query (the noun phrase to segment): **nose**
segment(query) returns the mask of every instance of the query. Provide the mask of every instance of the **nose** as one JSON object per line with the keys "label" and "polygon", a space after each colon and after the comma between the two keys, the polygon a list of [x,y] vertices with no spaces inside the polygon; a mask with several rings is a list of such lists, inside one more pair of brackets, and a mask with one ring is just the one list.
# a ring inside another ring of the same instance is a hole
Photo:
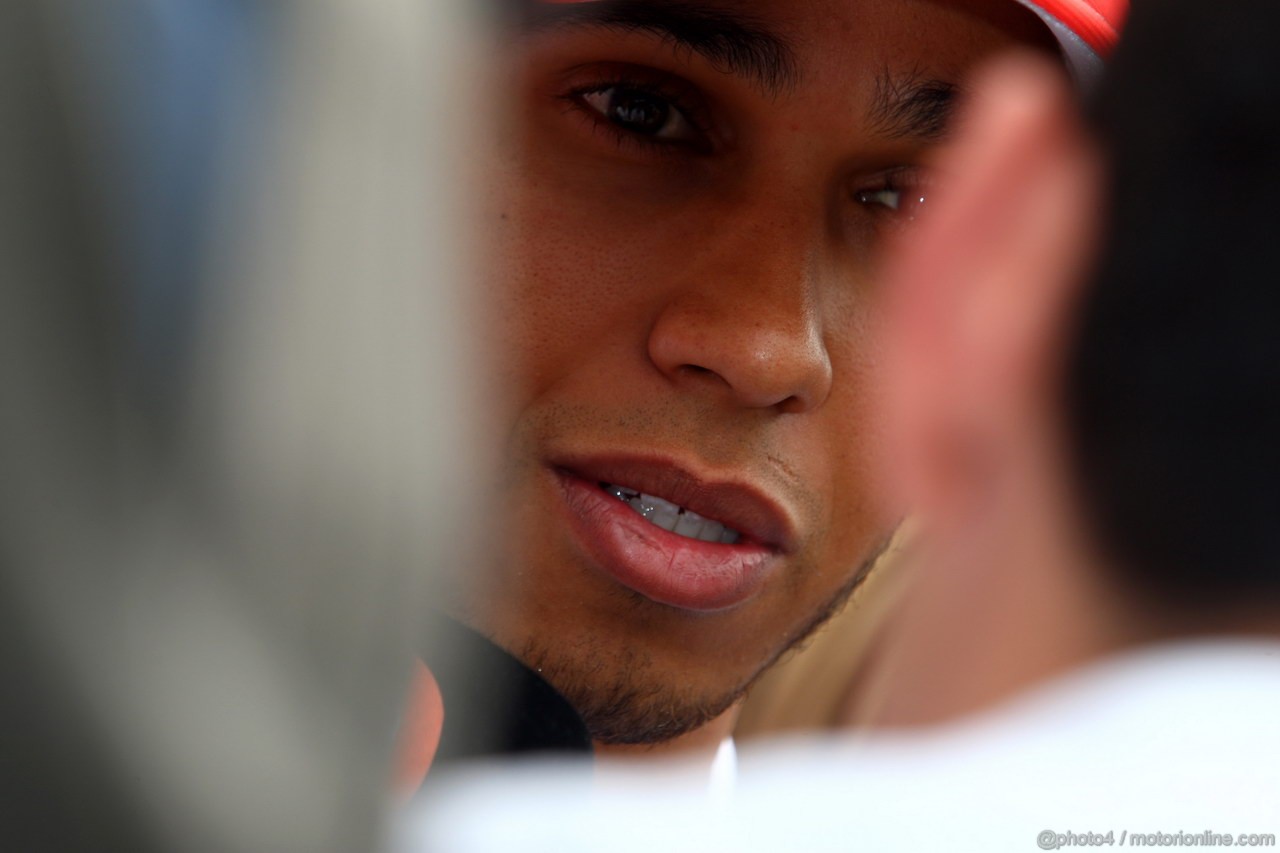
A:
{"label": "nose", "polygon": [[824,338],[815,270],[819,263],[813,237],[802,234],[795,228],[762,227],[759,221],[748,224],[740,218],[720,219],[717,235],[692,252],[693,261],[669,290],[669,295],[648,335],[649,360],[671,381],[690,392],[725,395],[738,406],[754,409],[775,409],[783,413],[801,413],[820,407],[829,396],[834,371]]}

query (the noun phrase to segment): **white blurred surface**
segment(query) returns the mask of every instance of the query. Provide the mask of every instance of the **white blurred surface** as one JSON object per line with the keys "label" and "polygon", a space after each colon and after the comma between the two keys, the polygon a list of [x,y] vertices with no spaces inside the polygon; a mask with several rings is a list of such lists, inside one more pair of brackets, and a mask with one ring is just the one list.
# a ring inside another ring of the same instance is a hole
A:
{"label": "white blurred surface", "polygon": [[1179,833],[1280,834],[1280,769],[1273,759],[1280,747],[1274,716],[1280,705],[1280,644],[1225,642],[1165,646],[1127,655],[1066,677],[989,714],[914,735],[793,740],[743,752],[737,797],[727,806],[706,797],[705,786],[690,769],[638,775],[629,783],[602,786],[580,767],[530,767],[500,775],[478,770],[436,801],[423,804],[405,820],[396,850],[503,851],[899,851],[1037,851],[1040,833],[1116,833]]}

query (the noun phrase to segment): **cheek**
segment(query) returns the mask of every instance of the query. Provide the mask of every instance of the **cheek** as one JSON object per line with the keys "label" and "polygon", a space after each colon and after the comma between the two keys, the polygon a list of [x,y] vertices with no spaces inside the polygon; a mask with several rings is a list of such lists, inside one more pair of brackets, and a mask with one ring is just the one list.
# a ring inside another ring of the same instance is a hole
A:
{"label": "cheek", "polygon": [[619,319],[638,316],[643,307],[628,296],[638,289],[618,268],[634,270],[636,265],[627,258],[621,238],[598,224],[589,228],[574,223],[560,206],[538,208],[536,201],[526,198],[513,208],[494,256],[497,267],[493,272],[490,296],[495,305],[491,314],[499,325],[500,359],[509,375],[527,385],[546,386],[622,332]]}
{"label": "cheek", "polygon": [[588,355],[600,356],[604,348],[641,349],[647,331],[662,302],[673,269],[677,269],[693,235],[681,226],[670,206],[629,193],[623,181],[594,181],[561,159],[541,151],[522,151],[521,156],[508,159],[497,179],[488,216],[491,238],[488,254],[488,316],[496,317],[495,341],[500,342],[507,375],[540,389],[583,364]]}
{"label": "cheek", "polygon": [[858,311],[859,320],[851,325],[850,334],[831,344],[835,374],[832,393],[823,412],[820,438],[811,451],[825,463],[821,471],[821,487],[827,498],[824,518],[826,533],[821,547],[826,563],[856,567],[902,519],[905,509],[892,490],[887,462],[892,446],[886,426],[883,375],[884,361],[878,355],[881,338],[869,306]]}

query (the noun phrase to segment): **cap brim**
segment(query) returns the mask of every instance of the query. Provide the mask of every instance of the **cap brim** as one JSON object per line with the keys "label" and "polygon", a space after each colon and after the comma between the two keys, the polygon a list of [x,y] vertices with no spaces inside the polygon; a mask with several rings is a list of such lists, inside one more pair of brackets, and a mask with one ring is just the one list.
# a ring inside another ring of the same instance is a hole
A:
{"label": "cap brim", "polygon": [[1023,5],[1030,9],[1048,26],[1060,45],[1064,58],[1073,77],[1082,88],[1091,88],[1100,78],[1104,69],[1103,50],[1109,50],[1117,35],[1107,22],[1099,16],[1088,29],[1089,40],[1063,18],[1071,17],[1076,25],[1080,26],[1078,4],[1072,4],[1059,0],[1047,0],[1043,3],[1032,0],[1017,0]]}

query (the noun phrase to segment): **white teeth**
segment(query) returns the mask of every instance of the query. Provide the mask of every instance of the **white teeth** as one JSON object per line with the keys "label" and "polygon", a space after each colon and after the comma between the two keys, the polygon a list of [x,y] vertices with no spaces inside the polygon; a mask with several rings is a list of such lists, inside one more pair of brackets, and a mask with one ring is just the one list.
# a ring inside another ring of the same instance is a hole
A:
{"label": "white teeth", "polygon": [[677,529],[680,517],[678,508],[659,507],[653,512],[645,517],[653,524],[666,530],[673,531]]}
{"label": "white teeth", "polygon": [[645,494],[641,494],[639,498],[640,502],[646,509],[643,513],[648,519],[656,512],[660,510],[666,512],[673,513],[678,515],[682,512],[687,512],[677,505],[657,497]]}
{"label": "white teeth", "polygon": [[629,501],[631,498],[638,497],[638,493],[621,487],[608,484],[601,484],[606,492],[625,502]]}
{"label": "white teeth", "polygon": [[[692,513],[686,513],[680,517],[679,521],[676,526],[674,532],[679,535],[691,538],[700,538],[704,527],[704,519]],[[715,541],[718,541],[718,531]]]}
{"label": "white teeth", "polygon": [[602,482],[601,487],[609,494],[625,503],[655,526],[685,537],[711,543],[735,544],[742,538],[739,533],[714,520],[708,519],[661,498],[637,492],[631,489]]}

